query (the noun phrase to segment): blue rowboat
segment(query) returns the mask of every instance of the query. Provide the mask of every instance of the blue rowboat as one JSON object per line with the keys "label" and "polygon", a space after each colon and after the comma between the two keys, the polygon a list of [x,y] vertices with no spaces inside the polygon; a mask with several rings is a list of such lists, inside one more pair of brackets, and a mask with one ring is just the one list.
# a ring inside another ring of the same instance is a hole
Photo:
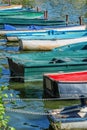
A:
{"label": "blue rowboat", "polygon": [[66,35],[64,36],[67,36],[67,33],[69,35],[70,33],[73,37],[73,34],[75,37],[75,34],[79,34],[78,35],[82,34],[86,35],[87,31],[87,30],[69,30],[71,31],[67,30],[69,31],[65,30],[63,31],[59,30],[61,31],[55,30],[48,30],[46,31],[42,32],[44,31],[33,32],[35,31],[27,32],[23,32],[19,33],[21,32],[11,33],[6,33],[5,36],[23,36],[21,35],[25,36],[29,36],[27,35],[32,36],[36,36],[40,35],[38,36],[43,35],[48,35],[46,36],[52,35],[50,36],[54,35],[54,36],[63,34],[63,37],[65,33]]}
{"label": "blue rowboat", "polygon": [[24,39],[27,40],[25,39],[34,40],[47,40],[51,39],[49,40],[60,39],[71,39],[75,38],[86,37],[87,35],[87,30],[83,30],[82,32],[82,30],[78,31],[63,31],[59,32],[57,31],[51,30],[49,31],[45,33],[45,32],[40,34],[39,32],[35,34],[35,33],[30,34],[28,33],[24,34],[20,34],[18,35],[18,39]]}
{"label": "blue rowboat", "polygon": [[81,100],[81,104],[80,104],[69,106],[59,109],[48,110],[47,112],[48,114],[48,118],[50,122],[51,127],[55,130],[60,129],[87,129],[87,98],[85,97],[84,96]]}
{"label": "blue rowboat", "polygon": [[87,30],[81,30],[67,31],[61,31],[53,30],[50,30],[46,31],[42,32],[44,31],[33,32],[32,30],[32,32],[28,32],[14,33],[9,33],[5,34],[6,37],[8,41],[16,41],[14,40],[19,41],[17,40],[22,39],[37,40],[51,40],[64,39],[68,39],[72,38],[73,40],[73,38],[86,37],[87,35]]}
{"label": "blue rowboat", "polygon": [[13,34],[14,33],[30,32],[34,31],[32,32],[39,32],[37,31],[44,32],[50,30],[65,31],[70,31],[74,30],[72,31],[79,30],[86,30],[86,25],[69,25],[65,26],[67,25],[62,26],[64,25],[58,26],[60,25],[52,26],[39,26],[41,25],[37,26],[35,25],[25,26],[21,25],[23,26],[16,26],[18,25],[13,26],[8,24],[4,24],[4,26],[1,26],[1,29],[0,34],[3,35],[9,33]]}
{"label": "blue rowboat", "polygon": [[[38,32],[24,34],[23,33],[21,37],[21,34],[18,34],[17,39],[18,41],[20,38],[19,45],[21,50],[25,50],[36,51],[42,50],[45,51],[54,49],[54,48],[66,45],[74,44],[75,43],[77,44],[79,42],[86,42],[87,40],[87,30],[79,31],[63,31],[57,32],[59,31],[49,30],[51,31],[44,32],[40,32],[36,33]],[[10,42],[12,38],[13,40],[13,37],[8,38],[10,39]],[[16,41],[16,36],[15,39]]]}
{"label": "blue rowboat", "polygon": [[[79,42],[86,42],[87,40],[87,30],[83,31],[65,31],[61,32],[63,31],[60,32],[52,30],[50,31],[42,33],[44,32],[39,33],[41,32],[35,33],[30,33],[31,36],[30,37],[28,33],[27,35],[23,34],[22,37],[19,33],[19,36],[17,38],[18,41],[20,39],[19,43],[20,49],[25,50],[35,51],[44,50],[44,51],[51,50],[54,48],[66,45],[74,44],[75,43],[77,44]],[[13,37],[9,37],[12,38],[13,40]],[[16,41],[16,36],[15,39]]]}
{"label": "blue rowboat", "polygon": [[35,30],[43,30],[43,28],[45,32],[46,28],[48,31],[49,29],[54,30],[55,29],[59,31],[68,31],[81,30],[86,30],[86,25],[85,24],[83,25],[69,25],[65,26],[67,25],[56,26],[58,25],[54,26],[42,26],[38,25],[38,26],[33,25],[27,26],[21,26],[6,24],[4,24],[3,29],[9,31],[13,31],[17,30],[15,31],[28,30],[32,30],[30,31]]}

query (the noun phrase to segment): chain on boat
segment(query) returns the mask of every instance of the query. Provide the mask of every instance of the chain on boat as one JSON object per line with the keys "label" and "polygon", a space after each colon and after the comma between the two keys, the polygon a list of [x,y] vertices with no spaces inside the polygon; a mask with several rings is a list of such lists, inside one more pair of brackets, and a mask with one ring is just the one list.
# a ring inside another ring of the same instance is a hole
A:
{"label": "chain on boat", "polygon": [[48,115],[52,115],[50,113],[42,112],[32,112],[28,110],[29,111],[22,110],[20,109],[16,110],[18,109],[6,108],[6,111],[14,112],[19,113],[25,114],[38,115],[42,115],[43,116]]}
{"label": "chain on boat", "polygon": [[[70,99],[71,100],[71,99],[84,99],[84,98],[87,98],[86,96],[80,97],[81,95],[78,95],[77,97],[67,97],[68,98],[64,97],[64,98],[22,98],[20,99],[20,98],[13,98],[11,97],[11,98],[3,98],[3,101],[57,101],[57,100],[67,100],[67,99]],[[63,94],[63,96],[67,96],[66,94]],[[69,95],[68,95],[69,96]]]}
{"label": "chain on boat", "polygon": [[[34,112],[27,110],[29,111],[25,110],[18,109],[8,108],[8,106],[5,110],[9,112],[9,111],[12,112],[25,114],[36,115],[46,116],[49,115],[53,115],[60,114],[57,112],[58,113],[54,112],[52,113],[44,112]],[[85,111],[82,111],[82,113],[85,113]],[[77,111],[77,108],[76,109]],[[79,108],[78,109],[79,111]],[[75,109],[74,108],[74,110],[75,110]],[[71,111],[72,111],[72,110],[71,109]]]}

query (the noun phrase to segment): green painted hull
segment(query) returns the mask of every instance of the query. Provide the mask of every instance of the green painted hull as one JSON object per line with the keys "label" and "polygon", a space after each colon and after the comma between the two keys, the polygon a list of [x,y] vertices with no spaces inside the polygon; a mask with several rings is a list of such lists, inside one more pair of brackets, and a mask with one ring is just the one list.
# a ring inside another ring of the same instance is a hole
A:
{"label": "green painted hull", "polygon": [[[61,72],[61,71],[64,72],[69,72],[76,71],[87,70],[87,58],[86,60],[87,55],[87,51],[79,51],[75,52],[71,51],[66,52],[68,51],[60,53],[56,52],[53,53],[51,51],[49,55],[46,53],[42,53],[42,56],[40,53],[23,54],[13,55],[9,56],[8,61],[11,74],[11,77],[15,77],[12,79],[23,82],[34,80],[42,80],[43,75],[44,73]],[[54,57],[55,58],[57,62],[53,61]]]}
{"label": "green painted hull", "polygon": [[24,82],[28,81],[37,80],[42,80],[43,77],[42,77],[44,73],[49,73],[64,72],[71,72],[76,71],[87,70],[87,63],[83,63],[82,65],[82,62],[77,63],[79,64],[75,63],[77,64],[72,63],[74,64],[70,64],[66,65],[68,64],[64,64],[49,66],[44,66],[32,67],[26,68],[25,66],[24,71]]}
{"label": "green painted hull", "polygon": [[0,14],[1,18],[15,18],[18,19],[16,18],[20,19],[18,18],[29,19],[39,18],[45,15],[44,14],[43,12],[35,12],[31,11],[33,12],[27,11],[21,11],[17,12],[6,12],[8,13],[4,12],[2,13],[1,11]]}
{"label": "green painted hull", "polygon": [[33,19],[25,18],[27,19],[21,18],[12,18],[6,17],[8,18],[0,18],[0,24],[7,24],[20,25],[46,25],[44,26],[48,25],[46,26],[50,25],[48,26],[53,25],[65,25],[66,24],[65,21],[60,21],[62,20],[57,21],[53,20],[55,21],[51,20],[39,19]]}
{"label": "green painted hull", "polygon": [[53,49],[53,51],[72,51],[83,50],[87,50],[87,42],[78,42],[80,43],[75,44],[77,43],[73,44],[67,45]]}
{"label": "green painted hull", "polygon": [[[39,15],[43,15],[45,13],[43,12],[39,11],[41,12],[33,11],[28,10],[30,11],[26,10],[22,11],[24,10],[18,10],[20,11],[0,11],[0,16],[12,16],[14,17],[16,15],[16,16],[21,15],[34,15],[32,14],[36,15],[34,14]],[[13,15],[14,15],[14,16],[13,16]]]}

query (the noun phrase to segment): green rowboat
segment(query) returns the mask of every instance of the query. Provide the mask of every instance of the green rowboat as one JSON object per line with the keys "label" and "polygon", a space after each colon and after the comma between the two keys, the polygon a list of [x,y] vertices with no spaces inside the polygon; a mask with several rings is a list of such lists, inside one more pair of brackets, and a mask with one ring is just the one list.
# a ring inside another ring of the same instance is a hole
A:
{"label": "green rowboat", "polygon": [[0,18],[0,24],[6,24],[19,25],[47,25],[45,26],[50,25],[48,26],[53,25],[64,25],[67,23],[65,21],[61,20],[55,21],[57,20],[52,20],[38,19],[33,19],[25,18],[27,19],[21,18],[16,17],[18,18],[12,18],[9,17],[5,18]]}
{"label": "green rowboat", "polygon": [[44,12],[28,11],[21,11],[13,12],[15,11],[11,12],[13,11],[9,12],[0,12],[1,19],[2,18],[7,18],[5,19],[10,18],[15,18],[20,19],[18,18],[29,19],[39,18],[43,16],[44,16]]}
{"label": "green rowboat", "polygon": [[42,80],[42,76],[44,73],[57,72],[69,72],[83,70],[87,70],[87,50],[80,50],[76,51],[66,51],[58,53],[59,52],[55,52],[43,53],[45,52],[32,53],[26,54],[28,53],[22,54],[17,54],[9,55],[7,56],[9,65],[11,79],[14,81],[23,82],[29,81],[33,81]]}

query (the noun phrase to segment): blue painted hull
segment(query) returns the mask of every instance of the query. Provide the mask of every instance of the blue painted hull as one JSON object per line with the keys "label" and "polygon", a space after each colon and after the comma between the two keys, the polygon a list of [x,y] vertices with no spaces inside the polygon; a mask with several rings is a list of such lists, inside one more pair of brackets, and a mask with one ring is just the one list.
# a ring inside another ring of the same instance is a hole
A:
{"label": "blue painted hull", "polygon": [[[74,105],[76,106],[67,107],[63,108],[63,110],[56,109],[52,110],[49,110],[48,113],[48,119],[50,120],[52,128],[53,127],[55,127],[55,130],[59,125],[61,129],[62,129],[66,128],[65,129],[69,128],[68,129],[72,128],[76,129],[74,128],[87,128],[87,107],[85,104],[84,106],[80,105]],[[85,110],[84,115],[85,116],[81,117],[82,113],[82,110]]]}
{"label": "blue painted hull", "polygon": [[76,31],[78,30],[74,31],[62,31],[48,30],[50,31],[40,32],[27,32],[21,33],[23,32],[19,33],[7,33],[6,36],[8,41],[15,41],[16,39],[16,41],[20,39],[24,39],[27,40],[25,39],[34,40],[55,40],[59,39],[57,40],[64,39],[73,39],[82,37],[86,37],[87,35],[87,30],[80,30]]}

